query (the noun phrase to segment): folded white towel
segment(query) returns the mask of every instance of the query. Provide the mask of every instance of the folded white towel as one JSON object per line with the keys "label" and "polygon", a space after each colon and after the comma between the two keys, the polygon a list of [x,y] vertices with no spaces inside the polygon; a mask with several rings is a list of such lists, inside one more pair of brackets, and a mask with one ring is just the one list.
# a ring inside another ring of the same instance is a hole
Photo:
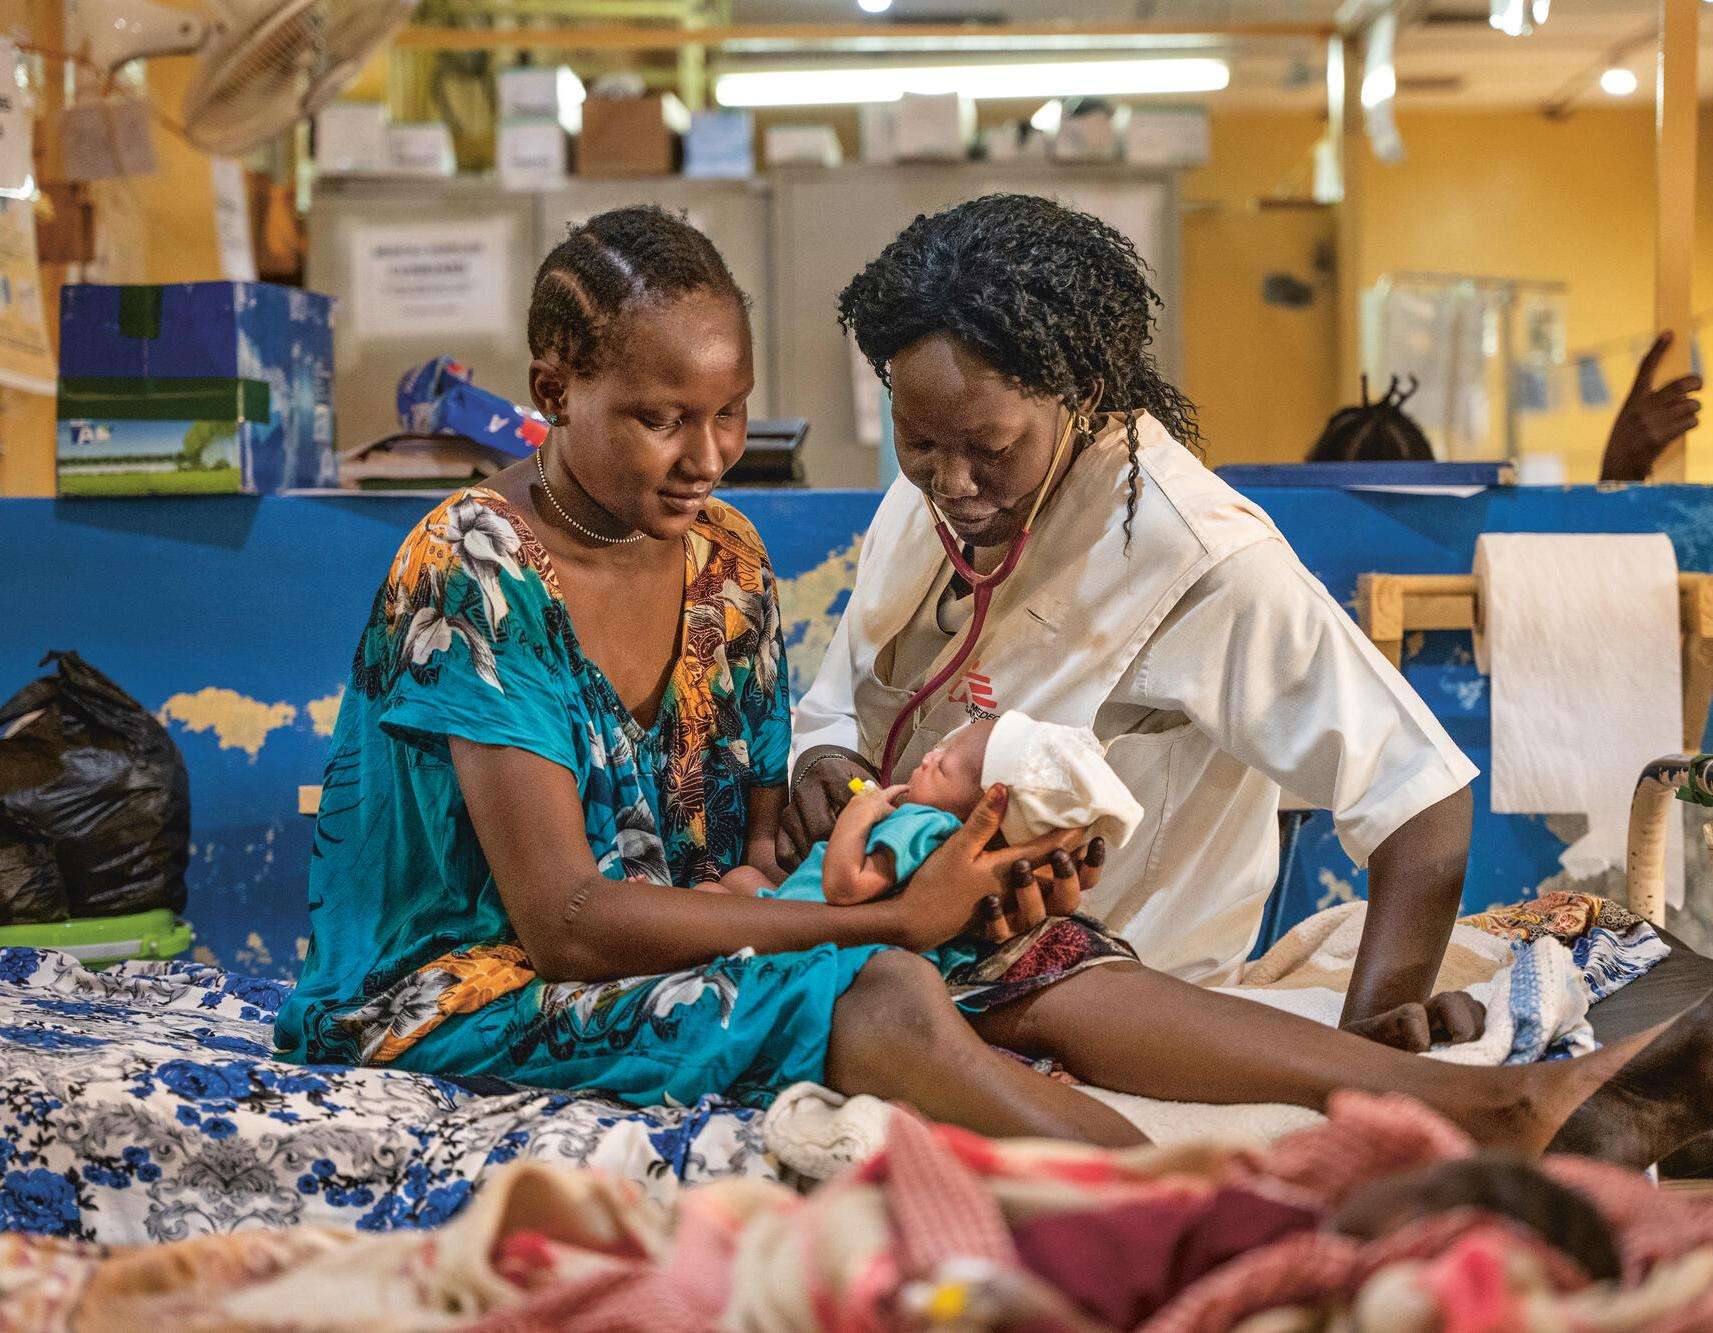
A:
{"label": "folded white towel", "polygon": [[850,1098],[805,1081],[791,1086],[779,1094],[763,1118],[762,1131],[766,1149],[786,1167],[812,1180],[827,1179],[839,1171],[874,1154],[884,1145],[890,1105],[879,1098],[863,1095]]}

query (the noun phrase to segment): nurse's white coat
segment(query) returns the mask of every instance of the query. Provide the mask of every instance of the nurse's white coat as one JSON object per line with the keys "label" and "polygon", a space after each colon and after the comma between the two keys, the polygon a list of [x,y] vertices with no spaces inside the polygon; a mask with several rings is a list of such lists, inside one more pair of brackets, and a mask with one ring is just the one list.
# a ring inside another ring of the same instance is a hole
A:
{"label": "nurse's white coat", "polygon": [[[1476,772],[1415,694],[1299,561],[1264,513],[1208,471],[1151,419],[1142,418],[1138,505],[1129,552],[1123,529],[1129,464],[1119,426],[1084,451],[1044,509],[1016,573],[996,591],[981,643],[961,677],[921,710],[896,770],[901,778],[944,733],[969,718],[1017,708],[1044,720],[1093,727],[1109,745],[1109,759],[1146,810],[1143,823],[1084,906],[1130,940],[1145,963],[1209,985],[1232,981],[1253,944],[1277,868],[1279,787],[1334,813],[1342,843],[1357,864],[1408,818],[1469,783]],[[947,564],[920,493],[900,477],[885,496],[862,547],[854,590],[819,674],[796,712],[793,756],[821,744],[845,745],[877,763],[893,718],[925,674],[893,683],[891,660],[951,656],[932,609],[947,582]],[[913,651],[896,653],[902,635]]]}

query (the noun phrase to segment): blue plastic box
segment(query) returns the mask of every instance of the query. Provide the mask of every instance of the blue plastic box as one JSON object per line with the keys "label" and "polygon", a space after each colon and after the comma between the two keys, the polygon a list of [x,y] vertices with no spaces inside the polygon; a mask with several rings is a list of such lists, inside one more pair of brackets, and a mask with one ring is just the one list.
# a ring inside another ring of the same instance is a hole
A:
{"label": "blue plastic box", "polygon": [[750,111],[738,109],[717,109],[694,112],[683,140],[683,176],[694,179],[748,179],[755,176],[754,119]]}
{"label": "blue plastic box", "polygon": [[145,286],[74,284],[62,288],[57,459],[61,495],[250,494],[337,485],[332,397],[333,347],[330,298],[303,290],[261,283],[208,282]]}

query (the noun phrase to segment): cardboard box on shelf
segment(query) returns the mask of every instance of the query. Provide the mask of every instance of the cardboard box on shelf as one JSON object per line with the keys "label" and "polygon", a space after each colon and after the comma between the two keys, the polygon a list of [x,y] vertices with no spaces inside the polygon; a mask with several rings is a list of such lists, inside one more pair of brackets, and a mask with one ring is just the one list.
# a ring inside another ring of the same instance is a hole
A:
{"label": "cardboard box on shelf", "polygon": [[388,123],[386,108],[377,103],[333,102],[317,113],[314,123],[315,163],[317,172],[323,174],[379,174],[389,170]]}
{"label": "cardboard box on shelf", "polygon": [[895,103],[866,103],[859,107],[859,132],[861,159],[865,164],[889,164],[897,161],[897,109]]}
{"label": "cardboard box on shelf", "polygon": [[1123,136],[1125,161],[1134,165],[1175,168],[1195,167],[1206,164],[1210,155],[1210,132],[1207,111],[1203,108],[1137,109],[1133,111]]}
{"label": "cardboard box on shelf", "polygon": [[450,130],[446,124],[437,122],[393,124],[387,129],[388,172],[397,175],[439,177],[449,177],[456,173],[456,158]]}
{"label": "cardboard box on shelf", "polygon": [[842,146],[835,130],[830,125],[776,125],[768,128],[765,137],[765,155],[768,166],[806,165],[824,167],[837,167],[843,162]]}
{"label": "cardboard box on shelf", "polygon": [[1027,121],[1016,121],[995,126],[982,133],[981,144],[985,158],[991,162],[1044,161],[1050,156],[1050,136],[1031,127]]}
{"label": "cardboard box on shelf", "polygon": [[496,78],[498,120],[503,121],[558,120],[558,69],[527,66],[520,66],[501,71]]}
{"label": "cardboard box on shelf", "polygon": [[1115,161],[1121,154],[1125,129],[1132,111],[1126,104],[1087,107],[1064,115],[1051,144],[1051,155],[1055,160],[1075,162]]}
{"label": "cardboard box on shelf", "polygon": [[34,209],[38,263],[87,263],[95,258],[95,231],[94,208],[86,186],[81,184],[45,182],[39,186],[42,198]]}
{"label": "cardboard box on shelf", "polygon": [[289,280],[287,285],[297,285],[295,281],[302,271],[307,243],[304,224],[296,209],[293,190],[261,173],[249,172],[246,176],[252,232],[254,238],[258,276],[265,281]]}
{"label": "cardboard box on shelf", "polygon": [[708,179],[748,179],[755,175],[754,117],[750,111],[739,109],[718,109],[693,112],[683,144],[683,173],[687,178]]}
{"label": "cardboard box on shelf", "polygon": [[689,114],[677,97],[669,94],[640,97],[589,97],[582,106],[582,130],[577,147],[577,174],[596,177],[625,177],[670,175],[674,168],[674,136],[688,128]]}
{"label": "cardboard box on shelf", "polygon": [[568,166],[567,136],[556,120],[534,120],[501,124],[497,134],[497,171],[502,187],[509,190],[535,190],[556,188],[564,183]]}
{"label": "cardboard box on shelf", "polygon": [[250,282],[206,282],[157,286],[66,285],[61,291],[61,340],[57,448],[61,495],[251,494],[336,484],[332,404],[333,353],[330,298],[298,289]]}
{"label": "cardboard box on shelf", "polygon": [[457,434],[425,436],[403,433],[365,444],[342,454],[338,463],[341,488],[371,490],[422,489],[448,490],[483,481],[516,461],[507,455]]}
{"label": "cardboard box on shelf", "polygon": [[895,154],[898,161],[960,161],[966,159],[974,139],[976,119],[973,101],[959,94],[906,94],[895,105]]}

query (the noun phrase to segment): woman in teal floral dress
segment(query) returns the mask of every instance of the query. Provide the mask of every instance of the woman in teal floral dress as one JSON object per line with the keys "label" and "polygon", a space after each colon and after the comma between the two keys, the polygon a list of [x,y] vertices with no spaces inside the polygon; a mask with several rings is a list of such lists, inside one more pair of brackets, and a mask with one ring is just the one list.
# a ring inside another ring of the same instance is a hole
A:
{"label": "woman in teal floral dress", "polygon": [[756,899],[753,888],[780,877],[772,858],[789,750],[789,703],[775,585],[765,552],[749,523],[709,493],[743,448],[752,356],[744,302],[718,255],[699,232],[655,209],[625,209],[584,223],[544,262],[531,305],[532,390],[554,427],[539,456],[443,502],[408,536],[375,600],[356,653],[326,775],[311,864],[311,940],[298,988],[278,1016],[277,1045],[297,1061],[375,1064],[611,1092],[637,1104],[684,1103],[714,1092],[761,1104],[792,1080],[824,1079],[836,1008],[873,957],[892,944],[928,948],[956,935],[983,898],[1000,891],[1016,856],[949,846],[905,897],[871,911]]}

